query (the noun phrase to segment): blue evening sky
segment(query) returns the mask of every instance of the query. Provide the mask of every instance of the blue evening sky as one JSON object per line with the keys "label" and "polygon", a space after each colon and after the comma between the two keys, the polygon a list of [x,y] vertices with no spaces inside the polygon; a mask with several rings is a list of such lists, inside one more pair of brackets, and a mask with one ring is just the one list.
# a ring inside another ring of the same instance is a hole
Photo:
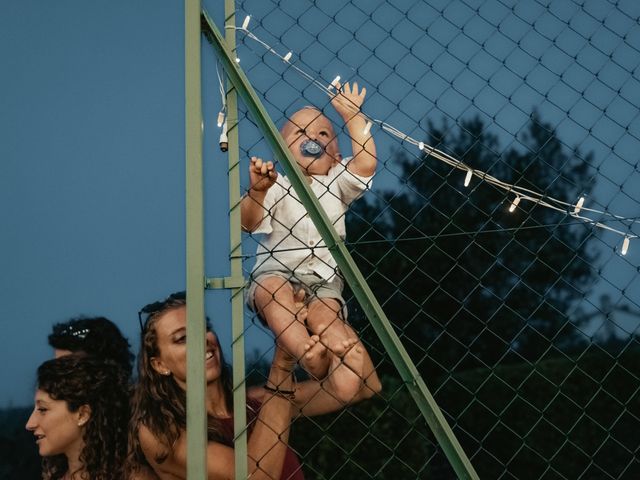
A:
{"label": "blue evening sky", "polygon": [[[0,165],[0,281],[2,348],[0,352],[0,407],[30,403],[36,366],[52,355],[45,340],[53,323],[79,315],[103,315],[115,320],[137,350],[137,309],[185,286],[184,148],[184,47],[183,2],[155,1],[12,0],[0,2]],[[620,1],[617,8],[608,2],[532,1],[356,0],[352,1],[248,0],[239,5],[238,24],[250,12],[250,29],[283,54],[291,50],[298,65],[327,83],[337,75],[366,84],[369,92],[365,112],[420,140],[427,118],[452,124],[478,114],[501,139],[501,148],[509,148],[525,128],[531,108],[538,107],[543,119],[555,126],[567,146],[594,153],[593,174],[597,209],[637,217],[640,210],[640,175],[636,153],[640,150],[640,81],[637,74],[640,63],[640,8],[634,0]],[[205,135],[207,244],[206,274],[211,277],[228,275],[228,215],[226,159],[218,150],[215,118],[221,105],[212,50],[203,44],[203,99]],[[327,105],[327,99],[291,69],[239,34],[241,62],[276,122],[303,104]],[[618,255],[620,236],[603,233],[599,239],[601,280],[589,294],[583,310],[593,309],[599,295],[608,292],[618,304],[640,305],[640,241],[633,240],[628,257]],[[221,292],[207,293],[208,311],[229,352],[228,294]],[[270,155],[248,120],[241,127],[242,155]],[[393,150],[401,148],[415,156],[416,149],[375,130],[381,164],[391,159]],[[269,345],[269,336],[251,326],[248,349]],[[396,184],[392,163],[376,179],[379,188]],[[221,2],[204,2],[219,26],[223,19]],[[256,242],[246,242],[245,252],[253,253]],[[627,332],[637,327],[627,322]]]}
{"label": "blue evening sky", "polygon": [[[2,225],[0,262],[3,311],[0,320],[4,345],[0,352],[0,406],[28,404],[32,398],[35,368],[52,354],[46,340],[52,324],[79,315],[104,315],[115,321],[137,349],[137,309],[185,286],[184,113],[184,35],[182,2],[128,1],[106,2],[21,0],[0,3],[0,56],[4,63],[0,84],[0,217]],[[215,230],[209,251],[208,275],[227,275],[226,183],[217,188],[209,190],[209,218]],[[225,318],[228,302],[220,298],[214,308]],[[207,159],[222,166],[223,156]],[[216,317],[216,326],[224,332],[228,329]],[[224,168],[217,172],[221,182],[226,180]]]}

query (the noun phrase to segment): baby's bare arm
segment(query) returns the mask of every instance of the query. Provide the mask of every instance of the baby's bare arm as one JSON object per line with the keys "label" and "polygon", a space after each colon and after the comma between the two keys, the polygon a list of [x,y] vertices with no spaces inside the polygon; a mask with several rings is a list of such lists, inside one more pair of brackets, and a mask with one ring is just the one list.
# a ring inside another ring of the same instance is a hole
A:
{"label": "baby's bare arm", "polygon": [[366,94],[366,88],[362,87],[359,92],[358,85],[355,81],[352,88],[348,82],[343,86],[338,82],[336,85],[337,93],[332,100],[332,104],[336,110],[344,120],[352,142],[353,157],[348,166],[349,170],[358,175],[365,176],[372,176],[375,172],[377,160],[375,143],[369,131],[365,133],[365,129],[367,122],[366,118],[360,113],[360,109],[364,101]]}
{"label": "baby's bare arm", "polygon": [[246,195],[241,199],[241,223],[244,231],[251,232],[255,230],[261,223],[266,213],[263,207],[263,202],[268,190],[276,183],[277,175],[273,162],[265,162],[261,159],[256,157],[252,157],[249,169],[250,179],[250,188]]}

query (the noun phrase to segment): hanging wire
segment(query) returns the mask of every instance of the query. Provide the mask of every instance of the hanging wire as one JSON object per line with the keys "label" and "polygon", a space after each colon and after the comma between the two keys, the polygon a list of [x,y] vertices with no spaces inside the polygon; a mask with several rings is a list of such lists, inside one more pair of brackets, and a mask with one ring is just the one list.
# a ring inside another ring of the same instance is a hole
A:
{"label": "hanging wire", "polygon": [[[627,222],[634,224],[640,223],[640,219],[620,216],[612,213],[591,208],[584,207],[584,197],[580,198],[576,204],[570,203],[515,184],[510,184],[480,170],[474,169],[470,166],[446,153],[421,141],[415,139],[391,125],[381,120],[373,118],[361,111],[360,113],[367,121],[366,131],[368,132],[373,124],[377,125],[384,131],[406,143],[416,146],[423,153],[457,169],[466,172],[465,181],[465,187],[469,184],[471,177],[475,177],[509,193],[513,193],[515,197],[511,204],[510,212],[515,211],[521,201],[526,200],[540,206],[564,213],[583,222],[619,235],[624,238],[621,253],[626,255],[629,245],[629,240],[638,236],[606,225],[602,220],[595,220],[578,213],[582,211],[607,217],[612,221]],[[248,30],[249,16],[244,19],[242,27],[226,26],[243,33],[252,40],[263,46],[265,50],[286,63],[315,87],[332,98],[336,95],[335,85],[340,81],[339,75],[329,84],[325,84],[292,62],[293,53],[289,51],[283,56],[270,45]]]}

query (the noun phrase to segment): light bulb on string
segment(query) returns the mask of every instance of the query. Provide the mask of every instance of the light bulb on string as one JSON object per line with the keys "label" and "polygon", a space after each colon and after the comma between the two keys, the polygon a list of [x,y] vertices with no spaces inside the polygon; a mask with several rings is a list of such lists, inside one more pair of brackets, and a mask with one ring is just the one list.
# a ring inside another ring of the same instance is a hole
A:
{"label": "light bulb on string", "polygon": [[250,22],[250,18],[252,18],[248,15],[249,16],[246,16],[243,22],[242,26],[242,30],[244,30],[246,31],[248,26]]}
{"label": "light bulb on string", "polygon": [[368,121],[365,126],[363,131],[363,135],[368,135],[372,126],[372,122],[370,121]]}
{"label": "light bulb on string", "polygon": [[[508,194],[513,192],[516,196],[509,208],[509,212],[514,212],[522,198],[535,202],[540,205],[557,211],[561,211],[587,223],[592,223],[601,228],[613,230],[605,225],[588,218],[579,215],[583,208],[586,196],[581,196],[574,206],[564,201],[530,190],[522,197],[515,190],[516,186],[500,180],[480,170],[473,170],[472,174],[485,181],[504,190]],[[468,169],[466,166],[462,166],[460,161],[427,144],[420,142],[389,124],[379,120],[372,121],[380,125],[381,129],[405,142],[418,146],[420,150],[437,159],[457,168]],[[324,81],[316,81],[312,75],[296,67],[295,70],[302,76],[313,81],[313,84],[324,92],[334,96],[337,92],[333,91],[340,79],[338,75],[327,87]],[[290,51],[285,57],[281,57],[272,47],[247,30],[243,30],[248,37],[260,43],[271,53],[286,61],[290,60]],[[587,209],[590,214],[598,214],[615,219],[621,218],[608,212],[591,209]],[[637,238],[638,236],[632,235],[625,238],[624,245],[628,249],[629,238]],[[624,232],[614,231],[624,237]],[[470,176],[468,170],[466,176]],[[248,23],[243,24],[246,28]],[[244,22],[248,22],[247,17]]]}
{"label": "light bulb on string", "polygon": [[469,169],[466,174],[464,181],[464,186],[467,187],[469,186],[471,179],[473,175],[473,170]]}
{"label": "light bulb on string", "polygon": [[292,56],[292,52],[291,51],[287,53],[283,59],[285,62],[289,62]]}
{"label": "light bulb on string", "polygon": [[518,194],[511,204],[509,208],[509,212],[514,212],[519,204],[521,200],[521,198]]}
{"label": "light bulb on string", "polygon": [[628,251],[630,241],[630,237],[626,236],[625,237],[622,244],[621,251],[621,255],[626,255]]}
{"label": "light bulb on string", "polygon": [[218,128],[222,127],[224,120],[225,116],[223,111],[220,111],[217,118],[217,126]]}
{"label": "light bulb on string", "polygon": [[227,124],[226,120],[225,120],[222,126],[222,130],[219,138],[219,142],[220,150],[223,152],[227,152],[228,148]]}

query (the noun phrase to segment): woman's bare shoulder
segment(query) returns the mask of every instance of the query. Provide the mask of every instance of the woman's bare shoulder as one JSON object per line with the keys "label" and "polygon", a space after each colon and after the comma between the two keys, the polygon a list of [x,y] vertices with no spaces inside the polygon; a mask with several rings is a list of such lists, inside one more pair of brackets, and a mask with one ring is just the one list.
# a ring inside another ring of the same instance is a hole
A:
{"label": "woman's bare shoulder", "polygon": [[138,431],[138,437],[141,444],[146,454],[146,449],[159,446],[158,438],[146,425],[140,424]]}
{"label": "woman's bare shoulder", "polygon": [[148,463],[155,472],[149,477],[140,476],[139,480],[149,480],[180,479],[185,478],[184,473],[186,466],[186,447],[186,442],[183,435],[179,437],[171,448],[167,447],[147,426],[141,424],[138,430],[138,436],[141,448]]}

